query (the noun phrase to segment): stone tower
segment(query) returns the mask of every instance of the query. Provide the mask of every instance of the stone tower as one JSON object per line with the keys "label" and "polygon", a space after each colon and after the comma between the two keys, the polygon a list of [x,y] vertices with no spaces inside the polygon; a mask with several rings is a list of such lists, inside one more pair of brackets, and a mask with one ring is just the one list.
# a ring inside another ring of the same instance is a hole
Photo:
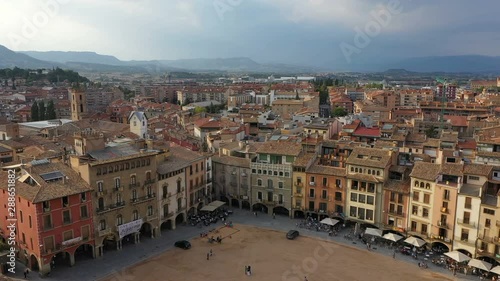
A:
{"label": "stone tower", "polygon": [[72,121],[76,121],[81,120],[86,117],[87,113],[88,113],[87,109],[86,92],[80,89],[70,89],[69,94],[70,92],[71,108],[71,117]]}

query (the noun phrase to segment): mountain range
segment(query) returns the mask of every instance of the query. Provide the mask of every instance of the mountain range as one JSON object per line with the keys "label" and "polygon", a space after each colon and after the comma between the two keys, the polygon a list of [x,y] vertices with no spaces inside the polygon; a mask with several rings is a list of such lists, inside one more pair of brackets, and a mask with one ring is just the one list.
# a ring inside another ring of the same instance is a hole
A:
{"label": "mountain range", "polygon": [[[0,44],[0,68],[10,68],[14,67],[27,68],[47,68],[60,67],[82,72],[117,72],[162,74],[175,71],[194,72],[227,72],[260,73],[311,73],[331,71],[337,71],[334,66],[313,67],[287,64],[269,64],[259,63],[249,58],[243,57],[206,59],[208,58],[168,60],[133,61],[123,61],[113,56],[98,54],[94,52],[73,52],[51,51],[47,52],[31,51],[15,52],[5,47]],[[383,71],[387,69],[404,69],[416,72],[446,72],[451,73],[455,72],[480,73],[500,73],[500,57],[472,55],[459,56],[421,57],[404,59],[396,62],[373,65],[366,65],[366,71]]]}

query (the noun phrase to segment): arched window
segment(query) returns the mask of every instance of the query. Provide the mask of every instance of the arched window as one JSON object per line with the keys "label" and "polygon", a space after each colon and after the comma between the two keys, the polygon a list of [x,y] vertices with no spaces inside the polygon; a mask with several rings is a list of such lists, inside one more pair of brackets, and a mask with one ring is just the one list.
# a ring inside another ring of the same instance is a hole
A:
{"label": "arched window", "polygon": [[351,169],[351,172],[354,172],[354,167],[351,167],[350,171]]}
{"label": "arched window", "polygon": [[167,198],[168,192],[168,186],[166,185],[165,184],[162,188],[162,190],[163,198]]}
{"label": "arched window", "polygon": [[420,188],[424,188],[424,183],[422,181],[420,184]]}
{"label": "arched window", "polygon": [[123,224],[123,219],[122,215],[118,215],[116,218],[116,225],[118,226]]}
{"label": "arched window", "polygon": [[106,228],[106,222],[103,218],[103,220],[100,220],[99,225],[100,230],[105,230]]}
{"label": "arched window", "polygon": [[132,175],[131,178],[130,182],[131,180],[131,184],[136,184],[137,180],[136,176],[134,175]]}
{"label": "arched window", "polygon": [[258,186],[262,186],[262,180],[260,179],[258,179],[257,184]]}
{"label": "arched window", "polygon": [[135,188],[132,192],[132,200],[136,200],[137,198],[137,191]]}
{"label": "arched window", "polygon": [[108,172],[111,173],[113,172],[113,167],[111,166],[108,167]]}
{"label": "arched window", "polygon": [[134,221],[139,219],[139,214],[137,210],[134,210],[133,213],[133,219]]}
{"label": "arched window", "polygon": [[120,187],[120,178],[115,178],[115,187],[118,188]]}
{"label": "arched window", "polygon": [[104,210],[104,198],[100,197],[98,200],[98,208],[102,210],[103,208]]}
{"label": "arched window", "polygon": [[98,192],[103,192],[103,182],[101,181],[99,182],[97,182]]}
{"label": "arched window", "polygon": [[371,175],[371,171],[372,170],[368,169],[368,175]]}
{"label": "arched window", "polygon": [[418,187],[419,186],[419,182],[417,181],[415,181],[414,184],[415,187]]}
{"label": "arched window", "polygon": [[149,181],[151,180],[151,172],[147,172],[146,175],[146,180]]}
{"label": "arched window", "polygon": [[380,176],[380,171],[377,170],[376,174],[378,175],[376,176]]}
{"label": "arched window", "polygon": [[426,189],[430,189],[430,184],[428,182],[426,185]]}
{"label": "arched window", "polygon": [[122,203],[122,198],[121,193],[116,193],[116,204],[118,205]]}

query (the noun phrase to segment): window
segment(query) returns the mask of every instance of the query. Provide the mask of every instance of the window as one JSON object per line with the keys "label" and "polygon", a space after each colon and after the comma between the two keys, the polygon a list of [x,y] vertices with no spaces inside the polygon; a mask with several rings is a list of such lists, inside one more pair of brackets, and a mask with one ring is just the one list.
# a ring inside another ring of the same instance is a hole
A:
{"label": "window", "polygon": [[449,202],[450,198],[450,190],[446,190],[445,188],[443,195],[443,199],[446,200],[448,200]]}
{"label": "window", "polygon": [[134,221],[139,219],[139,214],[137,210],[134,210],[133,213],[133,219]]}
{"label": "window", "polygon": [[358,181],[352,181],[351,189],[354,190],[358,190],[358,183],[359,185]]}
{"label": "window", "polygon": [[62,196],[62,201],[63,207],[68,207],[69,203],[69,200],[67,196],[63,197]]}
{"label": "window", "polygon": [[464,228],[462,228],[461,233],[461,240],[464,241],[468,241],[469,237],[469,230]]}
{"label": "window", "polygon": [[372,205],[374,205],[374,196],[367,196],[367,204]]}
{"label": "window", "polygon": [[99,182],[97,182],[98,193],[99,192],[103,192],[103,182],[101,181]]}
{"label": "window", "polygon": [[418,202],[419,200],[419,192],[414,191],[413,196],[413,201],[414,201]]}
{"label": "window", "polygon": [[84,192],[85,193],[81,193],[81,202],[85,202],[86,200],[86,193]]}
{"label": "window", "polygon": [[32,218],[30,214],[28,218],[29,220],[29,227],[32,228]]}
{"label": "window", "polygon": [[417,222],[413,221],[411,221],[411,231],[415,231],[413,232],[417,231]]}
{"label": "window", "polygon": [[424,234],[427,234],[428,230],[428,226],[426,224],[422,224],[421,228],[421,232]]}
{"label": "window", "polygon": [[472,198],[470,197],[466,197],[465,200],[465,208],[467,209],[471,209],[472,202]]}
{"label": "window", "polygon": [[311,176],[310,179],[310,185],[315,185],[315,177]]}
{"label": "window", "polygon": [[412,205],[412,214],[414,215],[418,215],[418,206]]}
{"label": "window", "polygon": [[147,214],[148,216],[152,216],[154,214],[153,207],[154,206],[149,205],[147,208]]}
{"label": "window", "polygon": [[374,217],[373,214],[374,213],[373,210],[367,209],[366,212],[366,220],[373,220]]}
{"label": "window", "polygon": [[328,197],[327,190],[322,190],[322,197],[321,195],[322,199],[328,199]]}
{"label": "window", "polygon": [[483,212],[484,214],[495,215],[495,211],[491,209],[485,208],[484,208]]}
{"label": "window", "polygon": [[[135,201],[137,200],[137,190],[134,189],[132,192],[132,200]],[[166,194],[167,196],[166,192],[164,195],[166,199]]]}
{"label": "window", "polygon": [[358,198],[358,202],[361,203],[365,203],[366,199],[366,196],[363,194],[359,194]]}
{"label": "window", "polygon": [[280,189],[284,188],[284,183],[282,182],[278,182],[278,186]]}
{"label": "window", "polygon": [[403,194],[399,193],[398,196],[398,202],[399,204],[403,204]]}
{"label": "window", "polygon": [[87,207],[88,206],[84,205],[80,207],[80,217],[83,218],[88,218],[88,214]]}
{"label": "window", "polygon": [[121,193],[116,193],[116,204],[118,205],[122,203],[122,198]]}
{"label": "window", "polygon": [[117,189],[120,188],[120,178],[115,178],[115,186]]}
{"label": "window", "polygon": [[429,210],[427,208],[423,208],[422,211],[422,217],[427,218],[429,217]]}
{"label": "window", "polygon": [[66,224],[72,223],[71,222],[70,212],[69,210],[65,210],[64,212],[63,210],[63,223]]}
{"label": "window", "polygon": [[315,196],[315,190],[314,189],[310,189],[309,192],[309,196],[310,198],[314,198]]}
{"label": "window", "polygon": [[353,217],[357,217],[357,208],[352,206],[350,208],[350,216]]}
{"label": "window", "polygon": [[357,202],[357,193],[351,193],[351,201],[353,202]]}
{"label": "window", "polygon": [[130,179],[130,183],[133,185],[135,185],[137,181],[136,175],[132,175]]}
{"label": "window", "polygon": [[106,230],[106,222],[103,218],[103,220],[100,220],[99,225],[99,229],[102,230]]}
{"label": "window", "polygon": [[43,205],[43,209],[45,209],[42,211],[50,211],[50,203],[49,201],[45,201],[41,204]]}
{"label": "window", "polygon": [[398,195],[394,192],[391,192],[390,195],[390,202],[395,202],[396,201],[396,197]]}
{"label": "window", "polygon": [[328,186],[327,179],[328,178],[323,178],[322,181],[323,186],[327,187]]}
{"label": "window", "polygon": [[430,194],[424,194],[424,203],[426,204],[430,204]]}
{"label": "window", "polygon": [[489,227],[487,228],[491,227],[491,220],[490,219],[486,219],[485,222],[485,227]]}
{"label": "window", "polygon": [[116,218],[116,225],[118,226],[123,224],[123,219],[122,215],[118,215]]}
{"label": "window", "polygon": [[469,174],[468,178],[469,180],[478,181],[479,181],[480,178],[477,176],[470,176]]}

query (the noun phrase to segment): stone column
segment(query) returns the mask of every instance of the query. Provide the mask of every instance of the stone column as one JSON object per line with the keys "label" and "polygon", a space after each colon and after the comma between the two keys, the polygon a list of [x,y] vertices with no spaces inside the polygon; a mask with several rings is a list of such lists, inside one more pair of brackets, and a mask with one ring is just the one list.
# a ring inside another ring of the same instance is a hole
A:
{"label": "stone column", "polygon": [[173,219],[171,221],[171,226],[172,230],[175,230],[176,228],[176,221],[177,220]]}
{"label": "stone column", "polygon": [[140,243],[140,233],[134,233],[134,244],[136,244]]}
{"label": "stone column", "polygon": [[67,253],[65,254],[69,255],[70,265],[70,267],[73,267],[75,264],[75,258],[74,254]]}

